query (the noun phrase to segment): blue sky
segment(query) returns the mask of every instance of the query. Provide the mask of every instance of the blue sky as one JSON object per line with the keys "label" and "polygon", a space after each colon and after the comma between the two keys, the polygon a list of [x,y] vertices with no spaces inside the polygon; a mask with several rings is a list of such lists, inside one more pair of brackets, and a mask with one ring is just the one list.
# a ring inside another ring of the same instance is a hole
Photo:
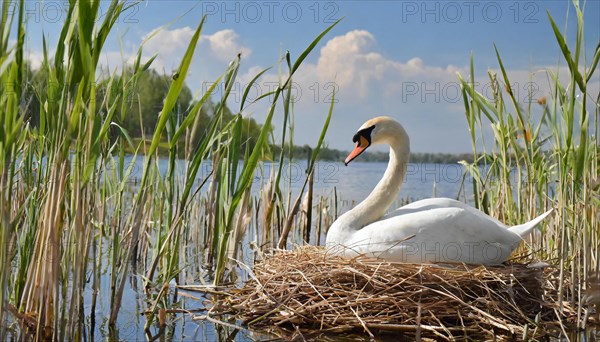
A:
{"label": "blue sky", "polygon": [[[534,100],[548,93],[546,70],[560,66],[563,74],[565,67],[546,16],[548,10],[561,28],[568,26],[570,39],[574,38],[575,16],[570,1],[292,1],[285,2],[265,1],[231,2],[227,1],[150,1],[133,6],[123,14],[107,43],[101,63],[113,70],[132,58],[142,41],[152,32],[157,32],[144,46],[144,57],[159,53],[154,67],[161,72],[171,73],[177,66],[203,13],[209,16],[186,83],[200,96],[208,83],[216,78],[240,51],[243,57],[237,93],[228,104],[235,109],[244,85],[259,71],[267,67],[274,67],[259,83],[255,94],[267,92],[277,80],[277,69],[281,54],[289,49],[294,60],[311,41],[333,21],[344,18],[321,42],[298,71],[295,80],[295,91],[298,98],[295,104],[295,141],[300,144],[315,144],[329,106],[328,101],[333,90],[338,91],[333,120],[326,141],[329,146],[347,150],[352,148],[351,138],[358,127],[369,118],[380,115],[391,115],[401,121],[411,137],[411,150],[419,152],[469,152],[471,147],[458,86],[456,73],[467,76],[470,52],[474,55],[476,73],[481,81],[481,90],[485,92],[487,70],[498,70],[493,43],[497,45],[514,87],[520,90],[519,97],[524,105],[529,101],[530,75],[533,71]],[[55,45],[64,15],[64,1],[26,2],[29,58],[35,63],[40,60],[42,31],[51,47]],[[585,8],[586,38],[586,54],[589,59],[600,38],[600,1],[588,1]],[[245,110],[244,114],[262,121],[268,104],[264,101]],[[590,86],[592,95],[597,96],[600,80],[598,71]]]}

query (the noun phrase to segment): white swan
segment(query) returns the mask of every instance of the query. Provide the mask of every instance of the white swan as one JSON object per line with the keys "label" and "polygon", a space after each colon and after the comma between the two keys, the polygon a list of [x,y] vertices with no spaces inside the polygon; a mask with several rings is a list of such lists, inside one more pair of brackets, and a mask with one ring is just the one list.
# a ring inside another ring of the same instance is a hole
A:
{"label": "white swan", "polygon": [[394,261],[410,263],[459,262],[488,265],[501,263],[508,258],[524,237],[553,210],[547,212],[527,223],[509,228],[497,220],[474,208],[456,200],[445,198],[432,198],[411,203],[385,215],[385,213],[396,197],[404,178],[409,155],[409,139],[403,127],[394,119],[387,117],[377,117],[364,123],[352,139],[357,145],[345,161],[346,165],[363,152],[367,147],[377,144],[390,144],[390,160],[383,177],[366,199],[355,207],[342,215],[332,224],[327,233],[326,243],[329,253],[351,257],[363,255]]}

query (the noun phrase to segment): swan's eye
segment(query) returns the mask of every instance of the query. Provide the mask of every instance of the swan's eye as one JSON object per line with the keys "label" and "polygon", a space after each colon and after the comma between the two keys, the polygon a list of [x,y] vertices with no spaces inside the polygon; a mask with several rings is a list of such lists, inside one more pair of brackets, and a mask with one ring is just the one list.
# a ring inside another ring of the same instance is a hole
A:
{"label": "swan's eye", "polygon": [[369,146],[371,142],[371,134],[375,127],[375,125],[359,130],[353,137],[353,142],[360,144],[357,146],[361,146],[361,140],[360,138],[362,137],[366,139],[368,143]]}

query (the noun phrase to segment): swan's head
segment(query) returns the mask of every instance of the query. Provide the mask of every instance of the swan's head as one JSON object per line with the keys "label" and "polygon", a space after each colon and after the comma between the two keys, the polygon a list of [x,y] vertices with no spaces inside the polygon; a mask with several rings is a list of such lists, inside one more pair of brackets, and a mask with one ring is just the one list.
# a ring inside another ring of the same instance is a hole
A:
{"label": "swan's head", "polygon": [[388,144],[392,145],[397,143],[406,145],[408,148],[408,137],[402,126],[395,120],[389,117],[382,116],[368,120],[361,126],[353,137],[353,141],[356,145],[352,152],[348,156],[345,160],[345,164],[347,165],[366,150],[369,146],[379,144]]}

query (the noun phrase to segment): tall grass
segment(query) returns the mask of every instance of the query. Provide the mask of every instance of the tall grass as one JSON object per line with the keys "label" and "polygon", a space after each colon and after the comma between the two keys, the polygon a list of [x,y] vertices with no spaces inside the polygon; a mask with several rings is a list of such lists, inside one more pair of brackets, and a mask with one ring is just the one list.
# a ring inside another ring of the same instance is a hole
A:
{"label": "tall grass", "polygon": [[[581,309],[583,295],[590,276],[598,273],[600,250],[598,174],[599,160],[598,126],[600,98],[586,87],[595,74],[600,54],[600,43],[593,52],[591,60],[585,60],[583,11],[575,1],[574,8],[577,19],[574,46],[568,46],[566,34],[562,33],[548,12],[548,19],[563,57],[555,70],[546,70],[552,93],[523,106],[516,97],[499,51],[495,49],[500,73],[490,71],[487,75],[493,91],[493,99],[489,99],[475,90],[474,62],[472,57],[469,80],[460,77],[467,121],[471,137],[475,162],[466,166],[472,181],[472,191],[476,206],[509,224],[523,222],[550,208],[555,209],[551,222],[543,225],[542,232],[527,251],[542,260],[548,260],[560,266],[560,306],[565,299]],[[566,63],[569,73],[568,83],[563,84],[559,77],[559,69]],[[491,125],[493,133],[493,144],[487,144],[484,126]],[[594,134],[589,134],[592,125],[596,126]],[[486,145],[493,145],[492,150],[486,149]]]}
{"label": "tall grass", "polygon": [[[233,253],[251,219],[256,200],[251,194],[255,174],[265,158],[269,146],[273,119],[282,109],[284,118],[278,179],[272,190],[280,206],[268,214],[278,217],[278,227],[297,221],[296,213],[281,194],[278,184],[293,110],[291,92],[292,78],[308,55],[335,24],[327,28],[309,44],[293,63],[289,52],[283,58],[288,71],[277,89],[254,101],[270,101],[267,117],[253,149],[239,150],[248,133],[244,131],[242,113],[247,105],[249,89],[267,70],[258,73],[246,87],[239,110],[230,121],[225,118],[226,105],[241,63],[239,55],[191,108],[177,108],[176,103],[185,82],[205,20],[200,21],[171,83],[148,148],[144,145],[134,146],[126,130],[119,125],[126,115],[139,115],[139,109],[131,106],[130,96],[136,96],[136,85],[142,73],[151,66],[156,56],[144,61],[141,46],[133,63],[103,74],[98,73],[103,45],[127,4],[113,0],[103,12],[104,20],[98,21],[100,2],[69,2],[68,12],[52,57],[44,38],[42,71],[46,78],[36,83],[29,77],[25,57],[24,3],[3,2],[0,29],[0,120],[4,123],[0,130],[0,339],[18,335],[18,331],[42,340],[84,339],[86,319],[84,304],[91,304],[91,332],[95,329],[95,313],[103,282],[109,282],[110,326],[117,325],[126,285],[133,274],[140,274],[146,294],[146,329],[150,335],[154,326],[164,329],[165,310],[176,296],[167,285],[171,282],[185,283],[191,273],[196,281],[209,280],[213,285],[228,281]],[[217,103],[206,135],[199,131],[201,110],[209,101],[220,83],[225,89]],[[39,123],[33,123],[26,93],[40,101]],[[311,169],[324,138],[333,110],[331,105],[311,161]],[[167,170],[161,170],[158,145],[166,142],[168,147]],[[141,180],[134,179],[135,159],[143,161]],[[212,172],[202,178],[201,165],[212,159]],[[288,235],[278,230],[271,243],[281,235],[279,244],[284,246]],[[91,299],[84,292],[91,273]],[[128,148],[145,153],[126,156]],[[98,92],[98,81],[105,83],[105,92]],[[178,160],[180,149],[184,149],[185,161]],[[208,261],[208,267],[199,269],[200,261]]]}

